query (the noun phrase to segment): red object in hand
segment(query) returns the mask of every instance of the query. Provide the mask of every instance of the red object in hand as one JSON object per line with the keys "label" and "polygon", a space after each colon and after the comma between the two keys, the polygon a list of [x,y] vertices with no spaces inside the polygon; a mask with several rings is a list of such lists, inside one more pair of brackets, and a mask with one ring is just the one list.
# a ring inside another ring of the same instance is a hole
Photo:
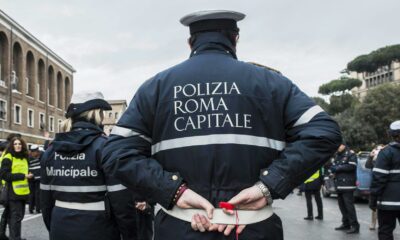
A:
{"label": "red object in hand", "polygon": [[229,210],[234,210],[235,208],[235,206],[234,205],[227,202],[220,202],[219,205],[220,208],[223,208]]}

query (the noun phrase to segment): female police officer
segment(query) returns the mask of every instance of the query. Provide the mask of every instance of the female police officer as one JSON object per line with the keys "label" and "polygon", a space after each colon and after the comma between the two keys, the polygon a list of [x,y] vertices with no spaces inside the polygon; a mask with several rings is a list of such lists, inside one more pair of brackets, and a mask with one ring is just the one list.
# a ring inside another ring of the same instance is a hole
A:
{"label": "female police officer", "polygon": [[[134,212],[133,200],[127,195],[121,195],[127,200],[119,206],[126,208],[131,207],[131,210],[122,211],[118,208],[116,212],[129,215],[127,216],[110,218],[110,204],[106,197],[107,188],[111,189],[108,194],[128,190],[119,184],[110,185],[109,179],[103,173],[100,162],[101,156],[101,150],[106,138],[103,133],[101,125],[104,115],[102,110],[111,110],[111,106],[104,100],[102,93],[97,92],[93,93],[80,93],[73,95],[71,102],[66,114],[67,120],[64,121],[63,126],[65,132],[56,134],[55,139],[44,154],[41,161],[41,187],[42,193],[41,197],[43,217],[47,228],[50,233],[50,239],[57,240],[79,239],[96,240],[113,240],[120,239],[122,232],[118,231],[117,222],[120,229],[129,229],[121,226],[120,221],[113,221],[122,219],[129,224],[134,224],[134,217],[128,214]],[[133,238],[123,237],[124,240]],[[128,201],[132,202],[129,207]]]}

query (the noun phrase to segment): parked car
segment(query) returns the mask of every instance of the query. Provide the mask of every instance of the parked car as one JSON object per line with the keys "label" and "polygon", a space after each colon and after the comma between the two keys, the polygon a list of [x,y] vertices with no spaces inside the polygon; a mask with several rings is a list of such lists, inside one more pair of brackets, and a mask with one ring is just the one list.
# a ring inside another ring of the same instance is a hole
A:
{"label": "parked car", "polygon": [[[360,199],[368,199],[370,192],[369,190],[372,178],[372,174],[371,169],[365,168],[365,164],[367,160],[370,153],[371,152],[363,151],[357,154],[358,159],[357,162],[357,178],[356,185],[357,187],[354,193],[355,198]],[[335,185],[333,175],[325,175],[324,179],[324,183],[322,187],[322,193],[324,197],[328,197],[333,194],[337,194]]]}
{"label": "parked car", "polygon": [[357,187],[355,193],[354,191],[354,196],[358,199],[363,199],[367,200],[369,198],[370,192],[370,186],[372,178],[372,170],[365,167],[365,164],[367,160],[370,153],[371,152],[363,151],[357,154],[358,158],[357,171],[357,181],[356,183]]}

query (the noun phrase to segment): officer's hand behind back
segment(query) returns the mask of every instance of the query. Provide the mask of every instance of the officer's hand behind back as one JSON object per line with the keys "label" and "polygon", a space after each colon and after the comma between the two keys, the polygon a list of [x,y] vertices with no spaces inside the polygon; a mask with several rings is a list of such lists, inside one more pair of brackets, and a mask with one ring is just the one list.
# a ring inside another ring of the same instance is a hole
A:
{"label": "officer's hand behind back", "polygon": [[207,200],[201,196],[190,189],[187,189],[180,197],[177,202],[176,205],[181,208],[188,209],[188,208],[203,209],[207,212],[207,216],[204,216],[200,214],[197,214],[192,217],[191,226],[193,230],[203,232],[207,230],[209,231],[212,225],[208,219],[212,219],[214,208],[214,206]]}
{"label": "officer's hand behind back", "polygon": [[207,213],[207,218],[212,219],[214,208],[214,206],[207,200],[201,196],[190,189],[187,189],[180,197],[177,202],[176,205],[181,208],[188,209],[186,208],[191,208],[204,209]]}
{"label": "officer's hand behind back", "polygon": [[[229,203],[235,205],[238,209],[249,210],[257,210],[262,208],[266,206],[267,204],[267,200],[257,186],[253,186],[243,190],[229,201]],[[230,210],[224,212],[230,214],[234,214],[234,211]]]}

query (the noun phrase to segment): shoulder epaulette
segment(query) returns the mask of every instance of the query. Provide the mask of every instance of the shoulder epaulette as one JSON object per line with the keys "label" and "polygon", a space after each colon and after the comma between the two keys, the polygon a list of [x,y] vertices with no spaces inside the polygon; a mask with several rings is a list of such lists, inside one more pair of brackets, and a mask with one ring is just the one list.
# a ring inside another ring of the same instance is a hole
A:
{"label": "shoulder epaulette", "polygon": [[279,74],[283,74],[281,72],[273,68],[257,63],[253,62],[247,62],[249,63],[256,66],[264,68],[277,73]]}

